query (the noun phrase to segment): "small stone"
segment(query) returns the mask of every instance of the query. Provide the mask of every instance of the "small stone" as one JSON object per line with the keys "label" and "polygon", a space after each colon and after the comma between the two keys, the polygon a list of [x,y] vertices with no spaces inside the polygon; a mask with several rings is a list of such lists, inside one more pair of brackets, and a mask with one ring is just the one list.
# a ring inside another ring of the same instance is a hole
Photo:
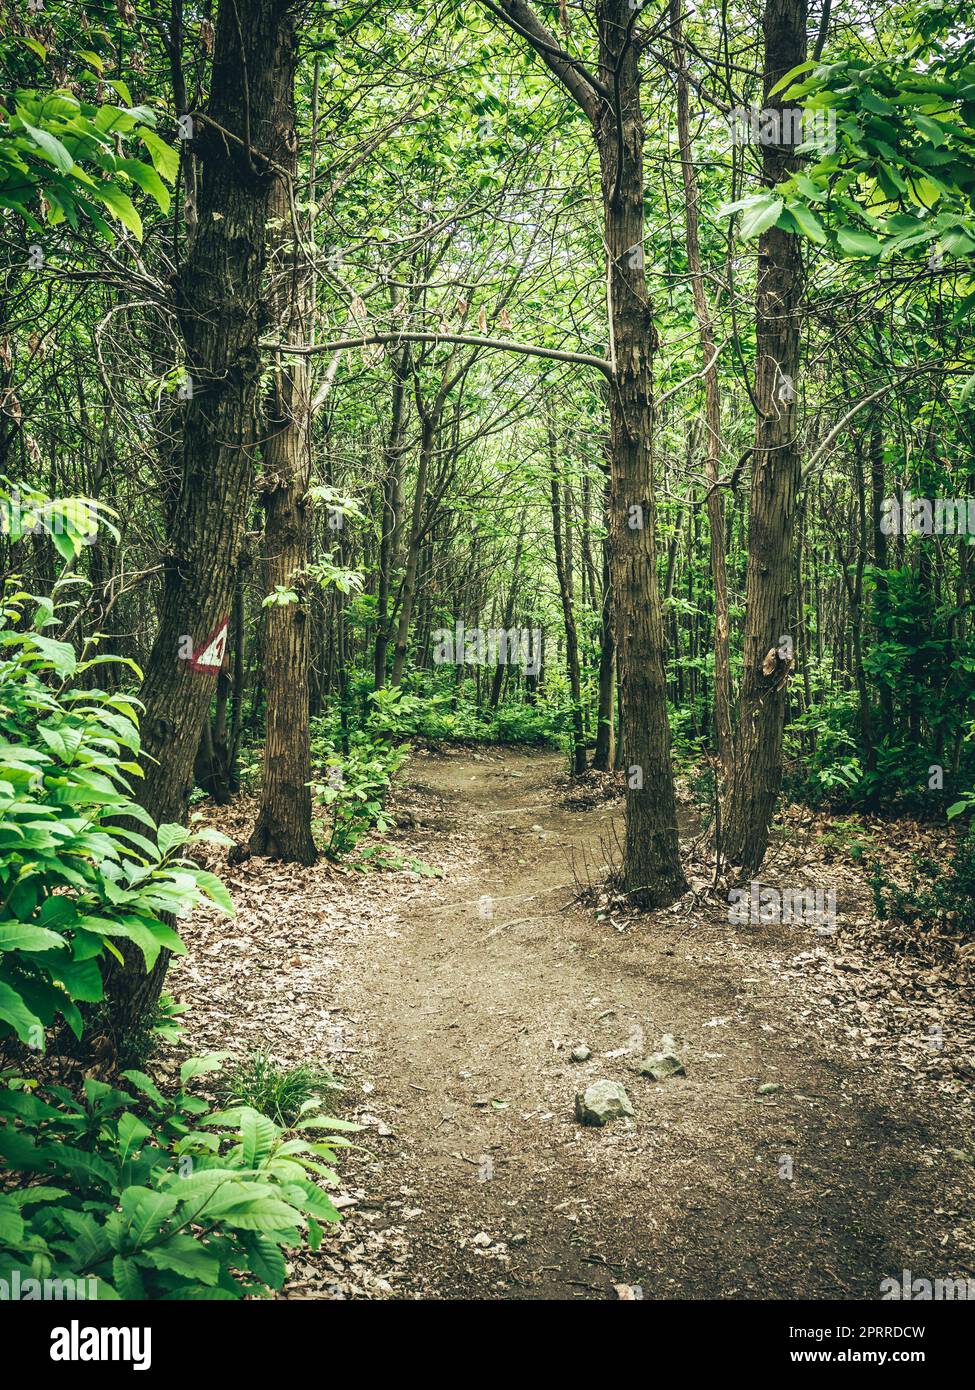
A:
{"label": "small stone", "polygon": [[590,1049],[585,1044],[580,1044],[573,1048],[570,1054],[571,1060],[576,1063],[582,1063],[590,1060],[592,1054]]}
{"label": "small stone", "polygon": [[480,1248],[490,1248],[493,1244],[492,1238],[486,1233],[480,1232],[473,1237],[472,1242],[473,1245]]}
{"label": "small stone", "polygon": [[575,1106],[576,1118],[584,1125],[604,1126],[609,1120],[625,1116],[633,1116],[635,1112],[624,1088],[620,1083],[608,1080],[602,1080],[592,1084],[576,1095]]}
{"label": "small stone", "polygon": [[519,1232],[511,1236],[508,1243],[512,1246],[523,1246],[527,1244],[528,1238],[527,1233]]}
{"label": "small stone", "polygon": [[651,1054],[640,1063],[638,1070],[639,1074],[661,1082],[673,1076],[686,1076],[686,1072],[683,1062],[674,1052],[659,1052]]}
{"label": "small stone", "polygon": [[779,1083],[766,1082],[760,1085],[757,1090],[758,1096],[763,1096],[776,1094],[781,1091],[782,1087]]}
{"label": "small stone", "polygon": [[619,1301],[642,1301],[643,1297],[643,1291],[642,1286],[636,1285],[613,1284],[613,1288]]}

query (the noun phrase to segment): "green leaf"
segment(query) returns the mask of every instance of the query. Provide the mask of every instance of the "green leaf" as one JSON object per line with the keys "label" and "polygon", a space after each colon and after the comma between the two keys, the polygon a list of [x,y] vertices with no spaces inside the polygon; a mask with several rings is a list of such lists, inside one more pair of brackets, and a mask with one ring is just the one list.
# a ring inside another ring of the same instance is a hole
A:
{"label": "green leaf", "polygon": [[152,1138],[152,1131],[132,1111],[126,1111],[121,1115],[118,1124],[119,1156],[122,1162],[127,1161],[133,1153],[142,1147],[148,1139]]}
{"label": "green leaf", "polygon": [[140,1301],[146,1298],[145,1288],[139,1267],[134,1260],[117,1255],[113,1258],[112,1267],[112,1276],[117,1290],[122,1299],[133,1301]]}
{"label": "green leaf", "polygon": [[179,156],[176,150],[167,144],[153,131],[149,129],[140,130],[140,136],[150,155],[153,164],[160,176],[168,182],[174,182],[179,169]]}
{"label": "green leaf", "polygon": [[243,1144],[243,1154],[245,1166],[249,1168],[257,1168],[270,1153],[280,1133],[278,1126],[266,1116],[249,1107],[242,1110],[240,1127]]}
{"label": "green leaf", "polygon": [[181,825],[172,823],[166,823],[159,826],[158,830],[157,839],[159,850],[164,856],[172,850],[186,843],[190,837],[190,831]]}
{"label": "green leaf", "polygon": [[189,1058],[180,1065],[180,1079],[184,1085],[194,1077],[220,1069],[223,1063],[231,1054],[227,1051]]}
{"label": "green leaf", "polygon": [[216,1256],[210,1253],[193,1237],[186,1235],[173,1235],[161,1244],[146,1248],[139,1253],[140,1263],[148,1263],[159,1269],[171,1271],[209,1286],[216,1283],[220,1273],[220,1263]]}
{"label": "green leaf", "polygon": [[59,934],[31,924],[8,921],[0,921],[0,951],[44,951],[64,947],[65,941]]}
{"label": "green leaf", "polygon": [[251,1270],[263,1283],[276,1290],[283,1286],[287,1272],[287,1266],[283,1255],[277,1244],[267,1236],[255,1231],[244,1231],[241,1237],[241,1241],[248,1254],[248,1263]]}
{"label": "green leaf", "polygon": [[24,117],[20,107],[17,107],[17,113],[26,132],[47,158],[62,174],[68,173],[72,168],[74,161],[63,144],[49,132],[31,125]]}
{"label": "green leaf", "polygon": [[871,257],[879,255],[884,250],[884,245],[878,238],[849,226],[842,226],[837,233],[837,239],[841,248],[849,255]]}
{"label": "green leaf", "polygon": [[299,1226],[301,1222],[301,1216],[299,1212],[281,1200],[273,1198],[260,1198],[224,1214],[222,1219],[225,1224],[238,1229],[280,1233],[291,1230]]}
{"label": "green leaf", "polygon": [[132,159],[125,159],[117,161],[117,168],[130,176],[144,191],[153,197],[163,214],[168,213],[171,202],[171,195],[154,168],[138,160]]}
{"label": "green leaf", "polygon": [[784,207],[784,199],[765,194],[752,199],[743,214],[740,227],[740,233],[743,240],[748,240],[760,235],[776,223]]}
{"label": "green leaf", "polygon": [[142,240],[143,232],[141,219],[130,198],[116,186],[105,181],[97,185],[96,194],[100,200],[124,226],[130,230],[138,240]]}
{"label": "green leaf", "polygon": [[0,1245],[16,1246],[21,1244],[24,1238],[25,1230],[24,1220],[13,1201],[6,1197],[0,1195]]}
{"label": "green leaf", "polygon": [[43,1035],[43,1022],[25,1004],[21,995],[5,982],[0,979],[0,1019],[11,1026],[20,1040],[25,1043],[31,1043],[39,1033]]}
{"label": "green leaf", "polygon": [[177,1197],[169,1193],[163,1193],[142,1187],[129,1187],[122,1192],[120,1199],[122,1211],[127,1219],[131,1238],[137,1247],[161,1228],[178,1205]]}
{"label": "green leaf", "polygon": [[236,913],[233,901],[227,889],[218,877],[210,872],[201,870],[196,872],[195,876],[197,884],[228,916],[233,917]]}
{"label": "green leaf", "polygon": [[826,232],[820,219],[805,205],[796,201],[790,201],[787,207],[803,235],[818,244],[824,244],[828,240]]}

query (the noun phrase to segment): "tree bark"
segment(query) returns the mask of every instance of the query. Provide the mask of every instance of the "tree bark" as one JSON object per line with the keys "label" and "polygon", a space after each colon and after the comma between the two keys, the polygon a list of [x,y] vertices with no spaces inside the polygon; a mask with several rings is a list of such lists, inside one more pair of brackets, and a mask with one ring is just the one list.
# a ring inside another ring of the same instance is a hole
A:
{"label": "tree bark", "polygon": [[604,537],[603,546],[602,592],[600,640],[600,658],[598,688],[598,707],[596,741],[592,765],[594,769],[606,772],[613,770],[616,750],[615,721],[616,653],[609,565],[608,542]]}
{"label": "tree bark", "polygon": [[[311,477],[311,383],[308,357],[282,358],[279,354],[268,388],[262,453],[264,468],[262,495],[265,514],[263,572],[267,598],[280,589],[298,595],[296,600],[264,607],[265,634],[266,724],[262,793],[258,817],[248,844],[251,853],[310,866],[318,858],[311,827],[310,689],[308,580],[304,574],[309,558],[311,504],[307,495]],[[278,147],[289,152],[286,167],[291,181],[277,180],[268,207],[275,243],[272,311],[283,340],[300,342],[307,338],[310,312],[310,274],[292,206],[292,188],[297,169],[297,141],[292,80],[287,101],[278,109]]]}
{"label": "tree bark", "polygon": [[610,103],[600,103],[596,131],[601,167],[614,371],[610,389],[610,562],[624,719],[623,751],[627,782],[625,842],[622,886],[634,902],[646,907],[668,906],[687,888],[680,859],[666,692],[663,614],[656,568],[655,503],[650,447],[653,422],[652,365],[658,339],[644,273],[644,130],[640,98],[640,70],[632,33],[636,13],[626,0],[602,0],[597,9],[600,34],[600,75],[613,94]]}
{"label": "tree bark", "polygon": [[[520,565],[525,532],[525,521],[522,517],[517,537],[512,569],[512,576],[503,614],[502,625],[507,632],[512,626],[520,579]],[[506,668],[499,662],[495,667],[489,699],[489,707],[494,711],[499,703]]]}
{"label": "tree bark", "polygon": [[607,293],[612,352],[609,372],[610,558],[621,692],[623,762],[627,772],[626,821],[621,886],[639,906],[667,906],[687,889],[680,859],[665,680],[663,617],[656,567],[655,514],[650,447],[653,419],[652,370],[657,338],[644,270],[644,129],[641,106],[639,53],[635,32],[641,9],[627,0],[598,0],[595,13],[599,44],[598,74],[591,72],[563,48],[525,0],[499,0],[491,9],[528,43],[589,118],[599,156],[607,259]]}
{"label": "tree bark", "polygon": [[[790,638],[793,534],[799,479],[796,392],[800,347],[800,308],[805,281],[799,237],[773,226],[760,237],[756,321],[755,397],[758,411],[750,498],[744,661],[734,762],[724,819],[724,852],[728,861],[754,873],[762,863],[768,844],[770,824],[781,785],[786,686],[794,664]],[[780,78],[806,58],[806,0],[767,0],[764,16],[764,91],[766,108],[783,103],[769,94]],[[762,145],[764,182],[772,188],[796,168],[798,161],[789,145]]]}
{"label": "tree bark", "polygon": [[[179,456],[181,482],[172,513],[159,627],[147,662],[141,696],[145,706],[142,727],[145,775],[137,795],[158,822],[182,820],[191,789],[194,761],[216,684],[217,671],[195,672],[180,653],[199,649],[227,621],[258,451],[260,360],[259,337],[265,318],[261,297],[268,205],[275,183],[281,178],[277,115],[292,81],[294,26],[287,4],[275,0],[222,0],[217,17],[210,98],[205,116],[196,117],[194,148],[202,167],[198,206],[198,232],[176,282],[176,305],[185,345],[187,377],[193,393],[185,402]],[[140,953],[126,950],[124,965],[110,971],[105,988],[116,1036],[127,1037],[156,1003],[167,964],[165,951],[148,976]]]}
{"label": "tree bark", "polygon": [[721,405],[716,348],[711,310],[704,284],[699,234],[698,189],[690,130],[689,95],[681,17],[681,0],[671,0],[671,31],[677,69],[677,125],[685,203],[686,246],[704,375],[705,399],[705,470],[708,487],[707,506],[710,534],[710,555],[714,594],[714,707],[716,742],[720,767],[726,780],[731,774],[732,740],[729,608],[726,571],[724,499],[719,484],[721,461]]}
{"label": "tree bark", "polygon": [[[572,771],[574,776],[582,776],[586,770],[586,750],[582,716],[581,679],[577,631],[573,601],[571,570],[563,539],[557,445],[554,429],[550,427],[547,434],[550,469],[550,495],[556,570],[562,606],[566,644],[566,665],[572,702]],[[567,538],[571,533],[566,517]]]}
{"label": "tree bark", "polygon": [[[389,603],[392,574],[396,563],[402,502],[402,465],[407,408],[405,383],[409,364],[409,348],[405,345],[393,357],[393,384],[389,432],[384,453],[384,469],[381,481],[382,509],[377,582],[377,612],[374,657],[374,688],[378,690],[385,686],[390,635]],[[393,291],[393,310],[395,311],[398,291]]]}

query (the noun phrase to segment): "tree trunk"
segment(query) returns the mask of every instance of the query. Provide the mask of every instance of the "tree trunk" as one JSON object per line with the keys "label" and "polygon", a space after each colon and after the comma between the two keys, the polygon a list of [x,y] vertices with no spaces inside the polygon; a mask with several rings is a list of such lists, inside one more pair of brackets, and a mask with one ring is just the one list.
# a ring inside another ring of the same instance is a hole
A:
{"label": "tree trunk", "polygon": [[[744,662],[734,763],[724,819],[724,851],[728,861],[754,873],[761,864],[767,849],[770,825],[780,787],[787,682],[794,665],[790,635],[793,531],[799,479],[796,391],[800,344],[800,307],[803,290],[803,263],[798,237],[773,226],[760,237],[756,321],[755,397],[758,411],[750,501]],[[782,102],[768,95],[780,78],[806,58],[806,0],[767,0],[764,16],[765,55],[764,86],[766,108]],[[797,167],[798,161],[789,146],[762,145],[764,181],[771,188]]]}
{"label": "tree trunk", "polygon": [[663,615],[656,569],[655,504],[649,448],[653,424],[652,363],[658,340],[644,274],[644,128],[641,108],[639,64],[631,33],[635,15],[627,0],[603,0],[598,7],[600,35],[600,73],[615,100],[601,105],[596,125],[603,195],[614,374],[610,387],[610,563],[624,716],[623,749],[627,781],[625,844],[622,887],[645,908],[670,905],[686,888],[680,857],[666,693]]}
{"label": "tree trunk", "polygon": [[[311,789],[309,658],[310,633],[308,583],[304,573],[309,557],[311,450],[311,387],[308,357],[279,355],[269,382],[262,450],[264,469],[262,496],[265,513],[263,572],[266,597],[280,590],[298,595],[295,601],[269,603],[264,609],[265,633],[266,726],[261,804],[249,844],[250,852],[288,862],[311,865],[318,857],[311,829]],[[273,319],[284,342],[308,341],[310,309],[309,270],[292,212],[292,190],[283,179],[275,182],[269,207],[276,245],[274,258]],[[277,144],[289,152],[286,167],[292,180],[298,168],[293,88],[278,113],[280,128]]]}
{"label": "tree trunk", "polygon": [[[405,345],[393,357],[393,384],[389,432],[385,450],[383,476],[381,480],[382,510],[377,582],[377,612],[374,657],[374,688],[379,691],[385,684],[390,633],[389,601],[392,575],[397,555],[402,499],[402,462],[407,410],[405,385],[409,361],[409,347]],[[394,289],[392,302],[394,313],[401,298]]]}
{"label": "tree trunk", "polygon": [[419,563],[424,531],[423,523],[430,463],[435,444],[437,426],[439,422],[439,413],[435,419],[432,415],[423,417],[419,463],[417,472],[399,614],[391,680],[392,687],[399,687],[404,672],[409,645],[409,637],[416,595]]}
{"label": "tree trunk", "polygon": [[615,759],[615,713],[616,653],[609,568],[608,543],[604,538],[603,550],[602,592],[597,726],[596,741],[592,765],[594,769],[606,772],[613,770]]}
{"label": "tree trunk", "polygon": [[681,21],[681,0],[671,0],[672,39],[677,67],[677,124],[685,202],[686,245],[701,352],[705,391],[705,468],[708,487],[707,505],[710,533],[710,555],[714,594],[714,706],[716,741],[720,767],[725,778],[730,777],[732,750],[730,634],[726,570],[724,501],[719,482],[721,459],[721,407],[717,357],[711,311],[704,284],[699,237],[698,191],[690,129],[688,84]]}
{"label": "tree trunk", "polygon": [[[512,576],[504,611],[502,625],[507,632],[512,626],[519,585],[520,575],[519,571],[525,531],[525,520],[522,516],[517,538],[512,569]],[[505,667],[500,662],[495,666],[489,700],[490,708],[495,711],[499,703],[505,671]]]}
{"label": "tree trunk", "polygon": [[639,52],[634,33],[641,9],[629,0],[598,0],[595,17],[599,38],[598,76],[568,54],[525,0],[498,0],[497,13],[530,45],[589,118],[599,156],[607,259],[607,292],[613,373],[609,388],[610,558],[621,690],[623,761],[627,769],[626,824],[622,886],[636,903],[648,907],[668,905],[687,889],[680,860],[665,681],[663,617],[657,576],[653,484],[649,447],[652,427],[652,365],[657,339],[644,271],[644,130],[640,100]]}
{"label": "tree trunk", "polygon": [[[550,491],[555,561],[562,606],[566,643],[566,664],[572,702],[572,774],[579,777],[586,772],[586,750],[582,719],[581,680],[577,632],[573,602],[571,570],[563,540],[557,446],[554,429],[548,428],[548,444],[550,468]],[[566,518],[567,539],[571,537],[571,529]]]}
{"label": "tree trunk", "polygon": [[[185,656],[188,650],[201,651],[227,621],[258,451],[261,297],[268,204],[285,151],[278,148],[278,113],[291,88],[295,29],[287,6],[278,0],[222,0],[217,19],[208,115],[196,119],[195,149],[202,167],[198,209],[199,229],[176,284],[177,308],[185,344],[187,376],[193,393],[185,402],[179,461],[182,481],[172,516],[159,627],[147,662],[141,698],[145,706],[142,724],[145,776],[138,790],[139,800],[159,822],[182,820],[191,789],[194,761],[216,684],[217,668],[195,671]],[[124,950],[125,964],[110,971],[105,986],[114,1029],[124,1039],[156,1004],[168,960],[164,951],[151,975],[146,974],[141,953]]]}

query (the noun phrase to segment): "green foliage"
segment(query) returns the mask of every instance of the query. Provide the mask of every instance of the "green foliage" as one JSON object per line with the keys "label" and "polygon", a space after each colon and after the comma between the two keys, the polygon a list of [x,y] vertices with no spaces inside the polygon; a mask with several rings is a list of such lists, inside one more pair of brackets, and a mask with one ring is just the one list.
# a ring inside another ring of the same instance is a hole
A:
{"label": "green foliage", "polygon": [[265,1051],[256,1049],[222,1077],[221,1092],[228,1104],[249,1106],[267,1116],[283,1127],[288,1127],[297,1122],[308,1102],[321,1100],[323,1094],[341,1089],[340,1083],[328,1070],[305,1063],[289,1068],[282,1067]]}
{"label": "green foliage", "polygon": [[148,970],[162,949],[181,952],[183,943],[163,918],[209,899],[229,913],[233,906],[222,884],[181,854],[194,837],[180,825],[157,826],[132,797],[132,779],[140,775],[137,702],[125,694],[71,688],[72,682],[101,662],[99,656],[80,661],[71,645],[45,633],[61,624],[61,611],[53,599],[34,600],[13,579],[6,582],[0,616],[0,1040],[13,1034],[34,1049],[43,1049],[45,1031],[60,1015],[78,1037],[81,1033],[80,1003],[93,1003],[103,996],[99,962],[107,953],[121,958],[117,942],[126,939],[141,949]]}
{"label": "green foliage", "polygon": [[325,851],[332,858],[351,853],[363,837],[373,828],[383,834],[394,822],[384,811],[384,803],[390,789],[392,778],[405,761],[408,751],[407,745],[396,746],[365,733],[352,735],[347,754],[340,753],[327,739],[313,738],[313,760],[316,776],[312,783],[313,795],[326,812],[322,821],[326,833]]}
{"label": "green foliage", "polygon": [[[79,1098],[64,1086],[44,1084],[10,1073],[0,1077],[0,1279],[92,1281],[98,1298],[236,1298],[281,1288],[287,1269],[283,1251],[305,1239],[316,1249],[325,1223],[340,1217],[316,1178],[333,1184],[337,1132],[356,1127],[321,1116],[317,1097],[301,1095],[293,1077],[281,1095],[294,1136],[247,1104],[221,1114],[187,1089],[192,1078],[218,1067],[219,1057],[185,1061],[178,1093],[166,1097],[142,1071],[124,1071],[127,1091],[89,1076]],[[162,950],[183,951],[179,936],[162,920],[206,901],[233,913],[224,885],[181,853],[197,836],[178,824],[160,826],[133,800],[131,779],[140,775],[137,701],[125,694],[71,686],[103,658],[80,659],[68,641],[45,634],[61,628],[68,606],[58,602],[64,580],[49,598],[33,598],[14,579],[6,581],[0,615],[0,1044],[14,1039],[43,1051],[46,1030],[62,1017],[79,1039],[84,1025],[80,1006],[103,999],[102,962],[125,939],[140,948],[148,970]],[[5,497],[7,532],[15,538],[37,526],[64,542],[58,548],[70,564],[91,535],[73,502],[50,503],[35,494],[25,517],[20,499]],[[151,1030],[164,1040],[177,1041],[179,1007],[164,995]]]}
{"label": "green foliage", "polygon": [[841,818],[833,821],[829,828],[820,838],[820,846],[827,861],[846,856],[855,863],[861,862],[867,852],[875,847],[875,840],[873,835],[863,823],[854,818]]}
{"label": "green foliage", "polygon": [[[892,718],[875,730],[872,750],[865,746],[857,691],[823,687],[814,706],[790,724],[790,740],[799,735],[812,745],[802,757],[801,772],[786,779],[790,792],[813,804],[829,803],[839,806],[895,804],[914,811],[949,810],[954,791],[946,784],[943,790],[933,788],[929,780],[931,766],[938,762],[928,738],[921,741],[910,731],[920,726],[936,733],[942,749],[957,747],[960,778],[975,776],[969,709],[975,694],[975,643],[958,621],[962,612],[953,601],[939,600],[936,589],[925,584],[917,568],[879,570],[867,567],[866,576],[872,590],[871,617],[877,636],[864,653],[863,664],[872,699],[884,698]],[[966,802],[955,800],[958,815]],[[944,753],[939,762],[951,761]]]}
{"label": "green foliage", "polygon": [[861,43],[828,62],[811,60],[782,79],[776,89],[785,103],[801,102],[806,112],[835,121],[836,144],[777,189],[779,197],[757,194],[743,218],[742,236],[753,235],[772,223],[823,244],[829,239],[839,256],[886,259],[913,250],[959,258],[970,257],[975,248],[975,54],[966,7],[951,3],[909,8],[895,15],[886,53],[865,53]]}
{"label": "green foliage", "polygon": [[138,1071],[124,1072],[125,1090],[88,1078],[80,1100],[62,1086],[41,1086],[10,1075],[0,1093],[0,1151],[7,1177],[0,1200],[0,1278],[10,1280],[15,1270],[24,1278],[95,1279],[98,1298],[149,1299],[236,1299],[281,1288],[287,1274],[285,1251],[305,1240],[317,1249],[324,1223],[336,1222],[340,1216],[321,1184],[335,1185],[335,1151],[349,1142],[340,1133],[357,1127],[322,1115],[315,1098],[303,1102],[289,1134],[264,1113],[245,1105],[217,1112],[187,1088],[191,1078],[219,1067],[219,1057],[189,1059],[181,1068],[181,1088],[172,1096],[163,1095],[148,1076]]}
{"label": "green foliage", "polygon": [[881,920],[891,920],[922,931],[938,928],[975,934],[975,827],[970,827],[966,835],[960,839],[947,868],[923,856],[915,856],[911,880],[906,887],[892,883],[881,860],[874,861],[870,880],[876,913]]}
{"label": "green foliage", "polygon": [[[147,192],[164,214],[169,209],[170,195],[165,183],[175,179],[178,157],[155,132],[155,115],[151,108],[84,103],[66,89],[49,93],[20,89],[0,112],[0,205],[19,214],[30,229],[40,232],[45,221],[53,226],[66,221],[74,231],[85,217],[105,240],[113,243],[115,235],[102,213],[106,212],[141,241],[142,219],[126,188]],[[124,142],[141,142],[149,153],[150,163],[124,154]],[[111,83],[127,103],[132,102],[124,83]]]}

